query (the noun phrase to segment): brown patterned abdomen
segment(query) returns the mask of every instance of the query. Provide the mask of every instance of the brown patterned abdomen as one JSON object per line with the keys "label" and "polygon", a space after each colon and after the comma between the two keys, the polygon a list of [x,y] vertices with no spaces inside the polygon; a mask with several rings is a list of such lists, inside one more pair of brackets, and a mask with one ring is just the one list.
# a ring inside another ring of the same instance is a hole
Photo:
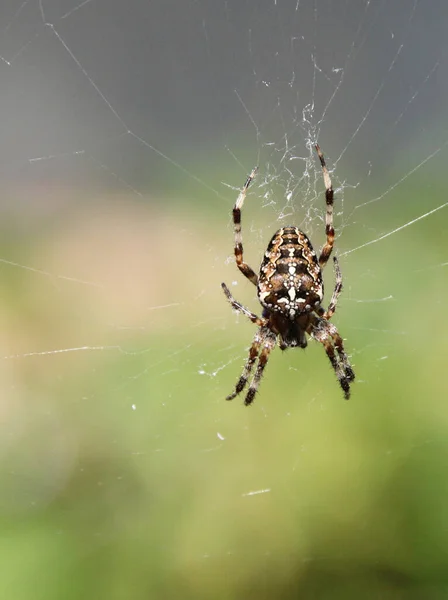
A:
{"label": "brown patterned abdomen", "polygon": [[323,294],[323,285],[321,271],[309,238],[297,227],[289,226],[279,229],[273,236],[264,255],[260,270],[258,286],[258,296],[261,303],[268,310],[277,312],[289,319],[293,320],[302,313],[315,309],[322,302]]}

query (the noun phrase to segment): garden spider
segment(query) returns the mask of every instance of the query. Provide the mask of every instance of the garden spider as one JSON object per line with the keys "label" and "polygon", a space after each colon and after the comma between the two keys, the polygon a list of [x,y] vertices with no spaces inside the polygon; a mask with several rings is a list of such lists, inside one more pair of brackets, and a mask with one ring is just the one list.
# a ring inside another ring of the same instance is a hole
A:
{"label": "garden spider", "polygon": [[262,317],[257,316],[234,299],[225,283],[221,284],[224,292],[232,307],[243,314],[258,326],[245,366],[233,393],[225,398],[230,401],[243,391],[253,368],[258,359],[254,375],[245,398],[245,405],[250,405],[253,401],[270,354],[277,341],[282,350],[292,347],[306,348],[307,344],[306,334],[322,343],[346,398],[350,398],[350,383],[354,380],[355,375],[343,346],[343,341],[336,328],[330,321],[335,311],[342,286],[342,277],[337,258],[334,256],[335,286],[327,311],[322,307],[323,293],[322,271],[332,252],[334,241],[333,212],[333,190],[330,176],[320,148],[316,143],[315,147],[321,164],[326,192],[326,240],[318,259],[306,234],[294,226],[283,227],[274,234],[265,253],[258,276],[244,260],[241,229],[241,211],[248,188],[256,174],[257,168],[253,169],[239,194],[233,209],[235,244],[234,250],[237,267],[257,288],[258,298],[263,308]]}

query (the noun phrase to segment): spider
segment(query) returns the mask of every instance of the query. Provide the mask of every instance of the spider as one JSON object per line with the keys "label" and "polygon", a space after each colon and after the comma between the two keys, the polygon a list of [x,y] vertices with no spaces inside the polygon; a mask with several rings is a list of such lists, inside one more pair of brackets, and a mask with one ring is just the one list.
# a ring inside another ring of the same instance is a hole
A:
{"label": "spider", "polygon": [[355,375],[343,346],[343,341],[337,329],[330,321],[335,311],[342,288],[342,277],[338,261],[334,256],[335,285],[329,306],[326,311],[321,305],[323,298],[323,285],[322,272],[332,252],[335,237],[333,223],[333,201],[334,193],[330,177],[322,151],[316,143],[315,148],[321,164],[326,192],[326,240],[318,258],[307,235],[295,226],[282,227],[273,236],[264,255],[258,276],[243,259],[243,251],[241,227],[241,211],[247,191],[257,172],[257,166],[252,170],[237,198],[233,211],[235,241],[234,250],[237,267],[257,288],[258,298],[263,309],[261,318],[234,299],[225,283],[220,284],[231,306],[258,326],[242,373],[233,391],[226,399],[231,400],[241,393],[245,388],[257,359],[257,365],[244,402],[247,407],[252,403],[256,394],[271,351],[278,341],[281,350],[296,347],[304,348],[308,345],[305,333],[323,345],[346,399],[350,398],[350,383],[354,380]]}

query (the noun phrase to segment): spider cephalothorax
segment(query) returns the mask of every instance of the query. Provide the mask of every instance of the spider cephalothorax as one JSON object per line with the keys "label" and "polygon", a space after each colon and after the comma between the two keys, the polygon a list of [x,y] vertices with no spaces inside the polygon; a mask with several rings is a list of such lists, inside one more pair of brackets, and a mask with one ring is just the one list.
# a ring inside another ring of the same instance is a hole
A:
{"label": "spider cephalothorax", "polygon": [[282,350],[292,347],[306,348],[307,344],[306,334],[323,344],[346,398],[350,397],[350,385],[355,376],[344,349],[342,340],[336,328],[330,321],[335,311],[339,295],[342,289],[342,278],[337,259],[334,257],[336,280],[335,286],[328,310],[322,309],[323,291],[322,270],[331,255],[334,241],[333,214],[333,188],[322,152],[316,143],[316,148],[322,167],[326,192],[326,241],[318,259],[309,239],[301,230],[293,226],[283,227],[274,234],[265,253],[258,276],[243,260],[243,251],[241,229],[241,211],[248,188],[256,173],[256,168],[252,171],[238,197],[233,212],[235,236],[235,257],[238,268],[257,288],[258,297],[263,309],[261,319],[235,300],[223,282],[222,288],[233,307],[244,314],[259,327],[255,335],[244,370],[236,385],[235,391],[226,398],[230,401],[243,390],[255,363],[258,359],[256,370],[245,399],[245,405],[252,404],[270,353],[277,341]]}

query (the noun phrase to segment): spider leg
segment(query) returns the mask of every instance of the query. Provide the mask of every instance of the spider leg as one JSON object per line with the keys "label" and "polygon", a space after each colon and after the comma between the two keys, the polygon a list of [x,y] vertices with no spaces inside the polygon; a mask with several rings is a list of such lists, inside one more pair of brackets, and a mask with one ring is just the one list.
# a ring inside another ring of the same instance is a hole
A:
{"label": "spider leg", "polygon": [[254,364],[258,356],[261,344],[263,340],[262,329],[260,328],[255,335],[251,346],[249,350],[249,354],[244,367],[243,372],[238,381],[235,387],[234,392],[227,396],[225,400],[231,400],[235,398],[244,389],[246,385]]}
{"label": "spider leg", "polygon": [[263,346],[259,355],[259,358],[256,370],[245,399],[244,403],[247,407],[252,403],[256,394],[265,368],[269,358],[270,353],[275,346],[276,342],[277,336],[271,332],[268,328],[261,332],[264,339]]}
{"label": "spider leg", "polygon": [[353,380],[355,376],[343,347],[342,339],[337,331],[336,327],[325,320],[320,318],[314,317],[307,329],[307,333],[323,345],[326,353],[335,372],[337,378],[347,400],[350,398],[350,384]]}
{"label": "spider leg", "polygon": [[326,242],[321,251],[319,258],[319,264],[322,270],[326,264],[331,254],[333,247],[335,234],[333,224],[333,206],[334,192],[331,180],[323,154],[318,144],[315,145],[315,146],[321,165],[323,173],[324,182],[326,190],[325,194],[326,202]]}
{"label": "spider leg", "polygon": [[336,327],[332,324],[328,323],[327,327],[329,335],[332,337],[346,376],[349,382],[351,382],[355,379],[355,375],[348,358],[343,345],[343,341]]}
{"label": "spider leg", "polygon": [[243,249],[241,227],[241,211],[246,195],[248,188],[255,176],[257,171],[257,167],[255,167],[247,179],[237,198],[233,211],[233,217],[235,241],[234,252],[237,266],[244,276],[248,278],[254,285],[258,285],[258,277],[256,274],[248,264],[243,261]]}
{"label": "spider leg", "polygon": [[336,256],[333,257],[334,264],[335,274],[335,286],[327,312],[321,306],[317,311],[319,316],[327,320],[330,320],[335,312],[339,296],[342,290],[342,276],[339,265],[338,260]]}
{"label": "spider leg", "polygon": [[[347,355],[345,352],[342,339],[336,328],[333,324],[328,324],[327,329],[333,341],[343,366],[344,371],[348,380],[351,382],[355,379],[355,375],[350,363]],[[335,270],[335,286],[327,312],[321,307],[319,307],[318,311],[319,316],[328,321],[329,321],[335,312],[339,296],[342,290],[342,276],[337,258],[336,256],[333,258]]]}
{"label": "spider leg", "polygon": [[267,324],[267,320],[259,317],[255,314],[250,311],[237,301],[234,298],[227,287],[225,283],[220,284],[228,300],[234,309],[240,312],[250,319],[250,321],[257,325],[261,327],[265,326]]}

